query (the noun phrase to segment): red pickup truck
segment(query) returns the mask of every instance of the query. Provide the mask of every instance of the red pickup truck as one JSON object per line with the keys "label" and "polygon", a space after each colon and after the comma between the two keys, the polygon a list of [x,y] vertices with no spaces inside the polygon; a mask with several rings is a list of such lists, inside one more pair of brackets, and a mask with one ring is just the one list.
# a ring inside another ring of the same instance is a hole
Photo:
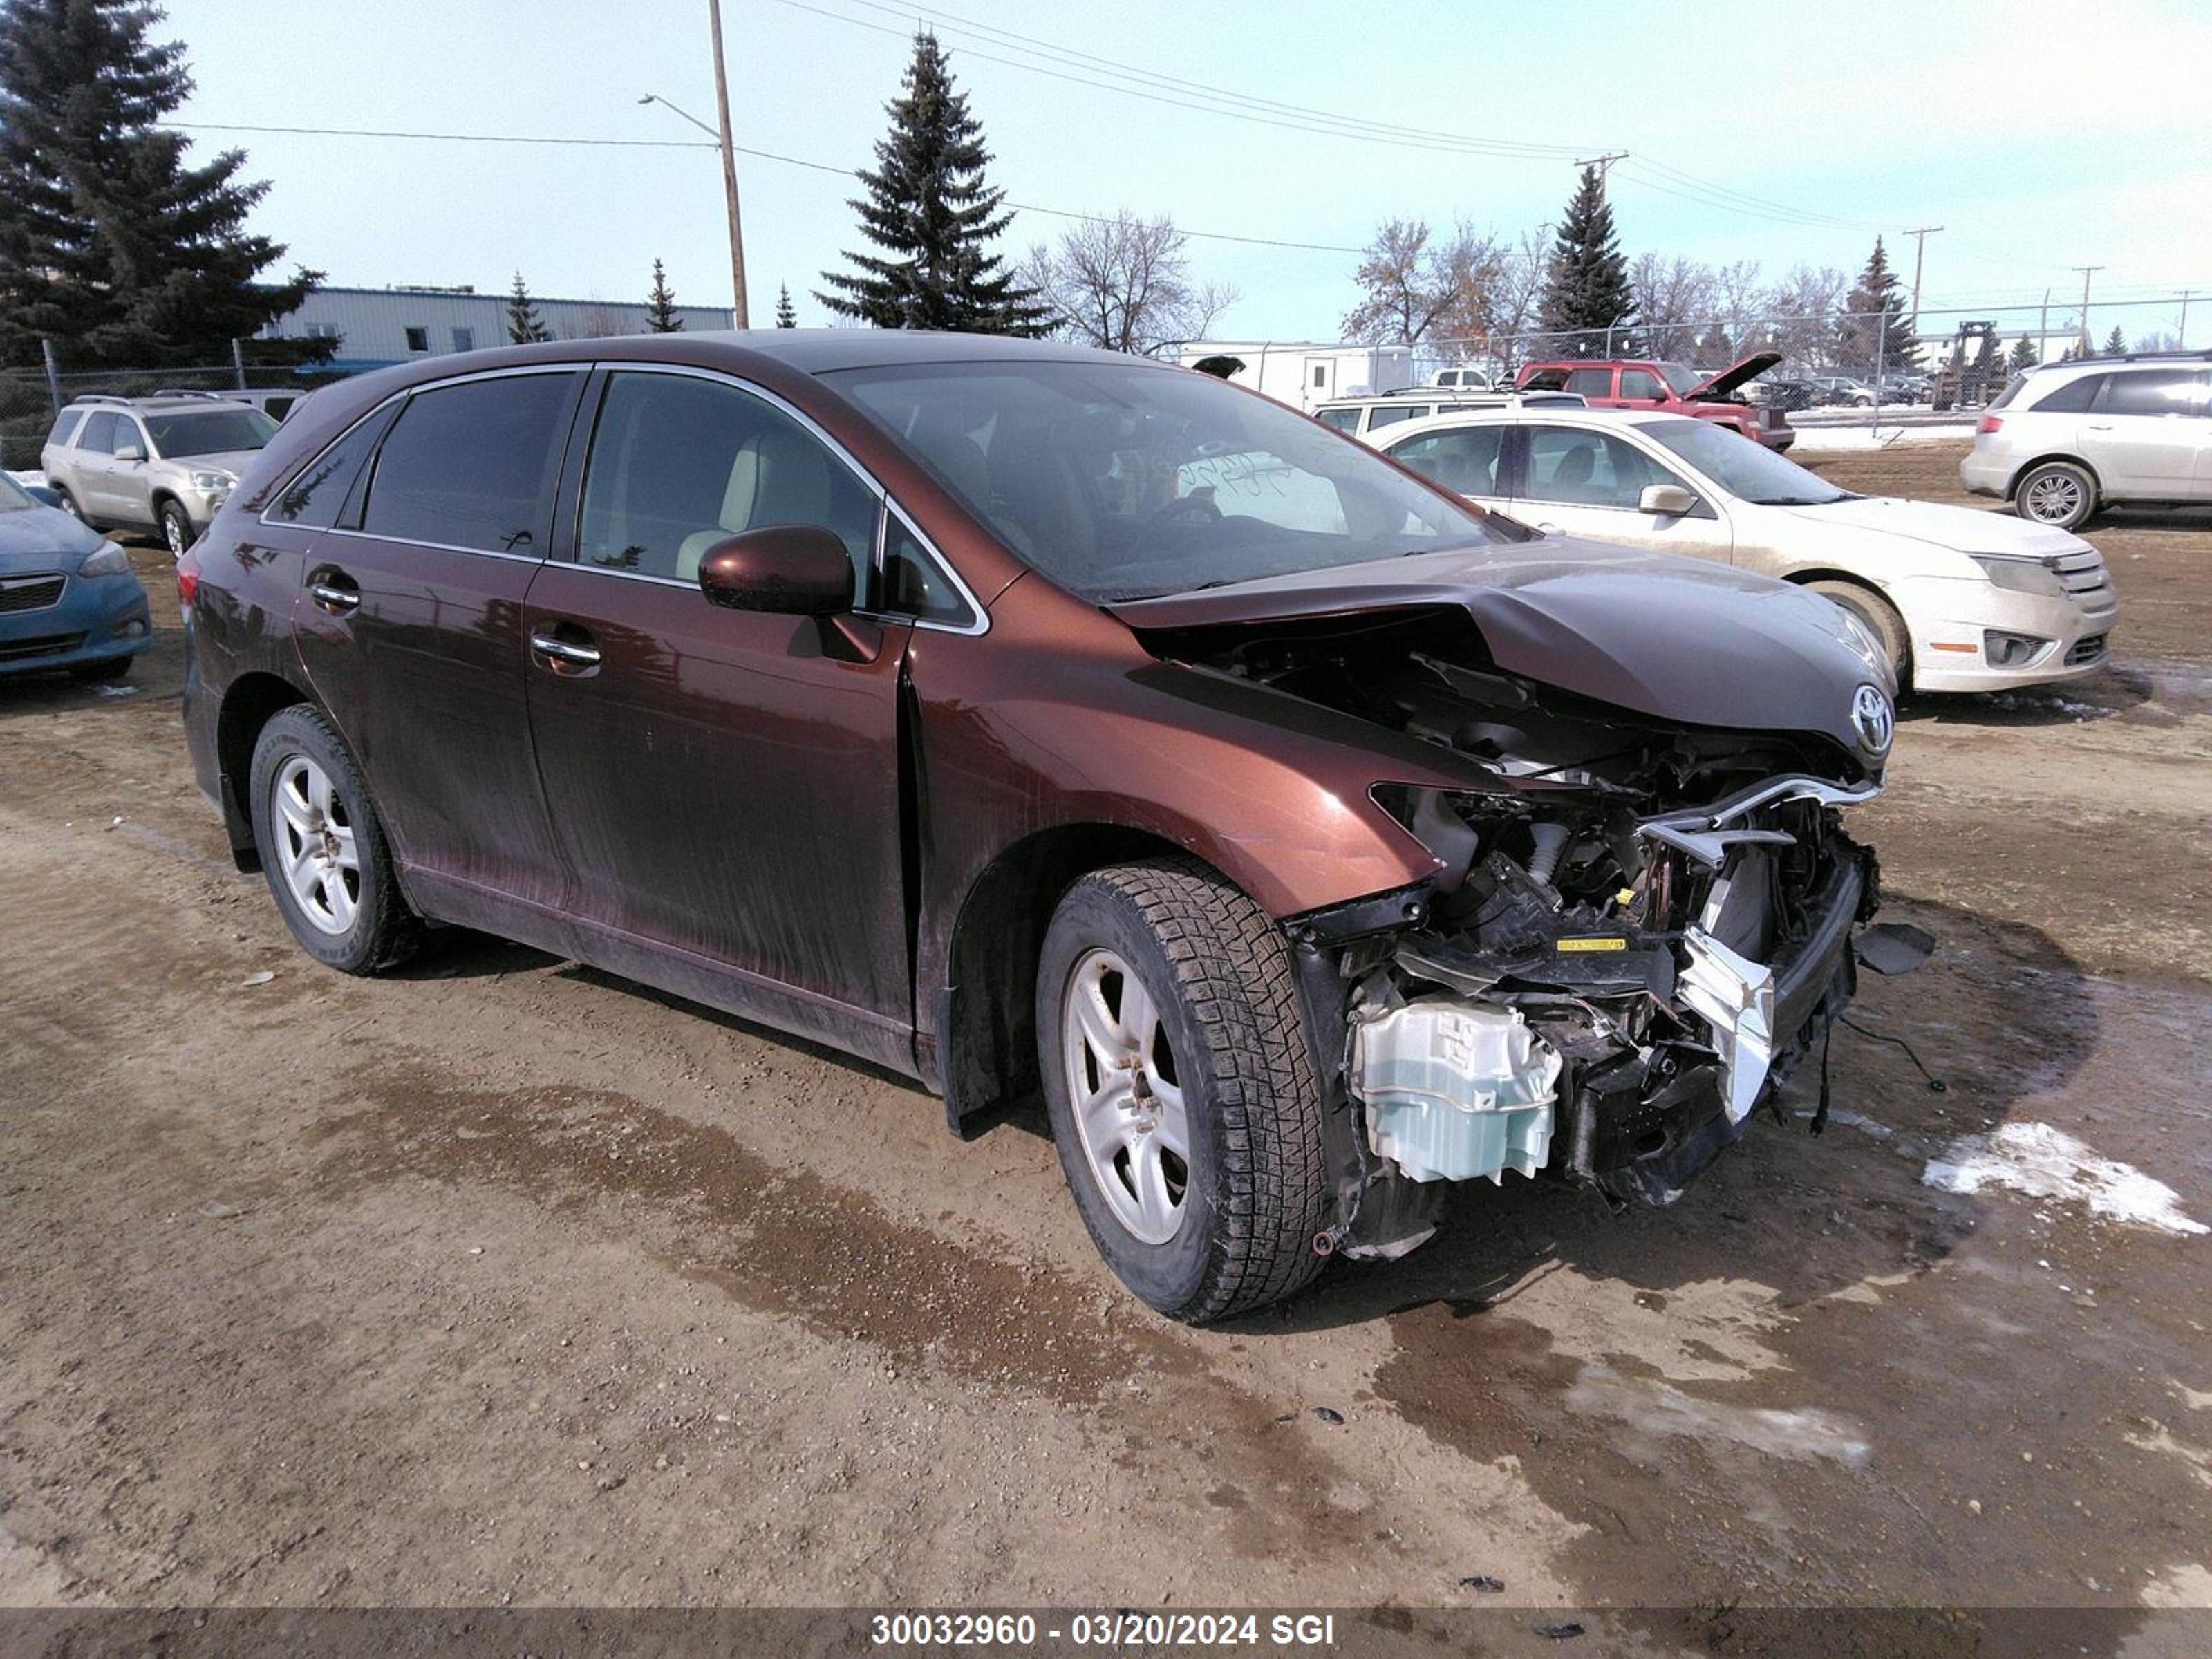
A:
{"label": "red pickup truck", "polygon": [[1520,368],[1516,390],[1561,390],[1582,394],[1590,406],[1664,411],[1690,416],[1727,426],[1778,453],[1792,447],[1796,434],[1784,410],[1774,405],[1755,405],[1736,394],[1735,390],[1781,361],[1781,353],[1758,353],[1711,376],[1680,363],[1651,360],[1577,360],[1532,362]]}

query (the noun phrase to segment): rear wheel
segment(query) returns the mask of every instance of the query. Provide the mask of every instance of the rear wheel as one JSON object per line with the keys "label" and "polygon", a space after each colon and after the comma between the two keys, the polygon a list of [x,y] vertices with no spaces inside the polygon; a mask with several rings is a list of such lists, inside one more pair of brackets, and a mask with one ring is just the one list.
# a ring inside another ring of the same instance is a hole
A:
{"label": "rear wheel", "polygon": [[257,845],[264,876],[300,946],[325,964],[354,974],[374,974],[400,963],[419,949],[422,927],[398,890],[388,843],[361,778],[340,738],[321,715],[305,705],[293,705],[273,716],[257,739],[251,770],[251,795]]}
{"label": "rear wheel", "polygon": [[1899,689],[1909,685],[1909,639],[1900,615],[1887,601],[1868,589],[1850,582],[1827,580],[1806,582],[1807,590],[1819,593],[1856,617],[1872,634],[1886,654]]}
{"label": "rear wheel", "polygon": [[1041,957],[1036,1010],[1047,1103],[1064,1172],[1093,1242],[1121,1281],[1157,1311],[1192,1323],[1222,1318],[1279,1300],[1307,1282],[1322,1264],[1310,1243],[1324,1224],[1327,1194],[1320,1134],[1321,1091],[1298,1011],[1287,943],[1267,915],[1222,877],[1190,860],[1166,859],[1095,872],[1071,887],[1052,918]]}
{"label": "rear wheel", "polygon": [[2083,467],[2067,462],[2047,462],[2033,468],[2020,479],[2014,492],[2015,511],[2023,518],[2069,531],[2085,525],[2097,508],[2097,490],[2094,479]]}
{"label": "rear wheel", "polygon": [[89,523],[73,495],[67,489],[56,486],[56,493],[59,498],[61,509],[81,522]]}

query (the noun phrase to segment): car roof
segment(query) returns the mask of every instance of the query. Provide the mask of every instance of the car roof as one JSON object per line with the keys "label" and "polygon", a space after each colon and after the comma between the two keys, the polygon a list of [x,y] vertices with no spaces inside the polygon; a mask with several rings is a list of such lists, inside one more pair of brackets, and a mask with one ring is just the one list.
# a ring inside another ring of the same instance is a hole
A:
{"label": "car roof", "polygon": [[1390,425],[1366,436],[1378,447],[1393,447],[1410,436],[1474,425],[1506,425],[1558,422],[1600,428],[1626,426],[1649,428],[1676,423],[1692,426],[1708,424],[1694,417],[1664,411],[1607,409],[1584,406],[1542,404],[1529,408],[1469,409],[1448,411]]}

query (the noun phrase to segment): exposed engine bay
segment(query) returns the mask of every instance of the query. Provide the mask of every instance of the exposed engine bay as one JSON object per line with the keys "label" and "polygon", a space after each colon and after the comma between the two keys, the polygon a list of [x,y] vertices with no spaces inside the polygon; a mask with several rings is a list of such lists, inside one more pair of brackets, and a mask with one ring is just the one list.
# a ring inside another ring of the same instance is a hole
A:
{"label": "exposed engine bay", "polygon": [[1291,922],[1307,1007],[1325,1056],[1341,1054],[1337,1220],[1316,1249],[1395,1256],[1430,1236],[1447,1182],[1544,1176],[1594,1186],[1612,1200],[1669,1203],[1749,1122],[1849,1002],[1856,986],[1851,934],[1877,908],[1875,860],[1842,830],[1839,810],[1879,793],[1881,755],[1851,754],[1826,734],[1671,726],[1491,667],[1464,613],[1402,613],[1322,619],[1177,642],[1182,660],[1352,714],[1474,758],[1495,782],[1465,791],[1379,785],[1375,799],[1442,862],[1432,882]]}

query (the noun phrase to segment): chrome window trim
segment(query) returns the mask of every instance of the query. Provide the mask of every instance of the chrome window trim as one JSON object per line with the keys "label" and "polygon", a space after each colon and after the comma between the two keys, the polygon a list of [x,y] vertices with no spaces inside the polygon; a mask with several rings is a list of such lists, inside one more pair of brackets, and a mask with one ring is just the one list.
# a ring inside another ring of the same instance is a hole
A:
{"label": "chrome window trim", "polygon": [[[971,621],[956,624],[897,611],[856,611],[854,614],[878,621],[897,621],[939,632],[979,635],[988,631],[989,616],[951,562],[884,486],[834,435],[807,413],[773,391],[726,371],[695,365],[611,359],[592,365],[610,376],[619,372],[681,375],[720,384],[761,400],[797,422],[833,454],[879,503],[872,567],[880,573],[884,554],[884,509],[895,514],[957,592],[970,613]],[[605,574],[694,588],[697,584],[642,573],[612,570],[575,558],[547,561]],[[586,451],[583,482],[587,486],[591,456]]]}
{"label": "chrome window trim", "polygon": [[391,545],[444,551],[536,564],[550,562],[543,556],[526,555],[499,550],[489,550],[331,527],[313,533],[325,536],[384,543]]}

